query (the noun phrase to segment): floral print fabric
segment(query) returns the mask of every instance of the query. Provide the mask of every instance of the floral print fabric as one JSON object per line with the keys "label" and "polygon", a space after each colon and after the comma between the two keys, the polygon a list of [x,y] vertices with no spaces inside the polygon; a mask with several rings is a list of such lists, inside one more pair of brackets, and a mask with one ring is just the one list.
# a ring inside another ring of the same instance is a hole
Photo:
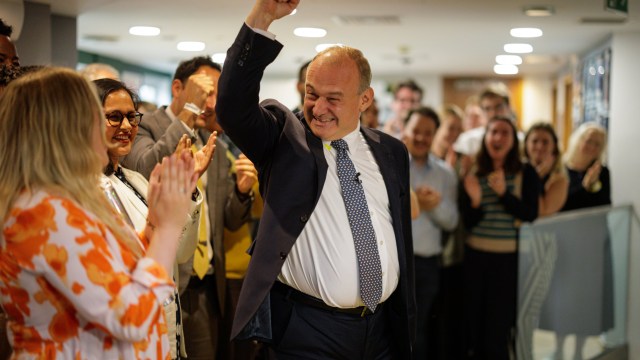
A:
{"label": "floral print fabric", "polygon": [[8,327],[9,338],[14,350],[13,359],[169,359],[169,347],[162,303],[173,294],[174,285],[162,267],[150,258],[137,259],[99,220],[70,200],[39,191],[30,196],[24,193],[19,196],[3,225],[3,235],[0,239],[0,301],[9,318]]}

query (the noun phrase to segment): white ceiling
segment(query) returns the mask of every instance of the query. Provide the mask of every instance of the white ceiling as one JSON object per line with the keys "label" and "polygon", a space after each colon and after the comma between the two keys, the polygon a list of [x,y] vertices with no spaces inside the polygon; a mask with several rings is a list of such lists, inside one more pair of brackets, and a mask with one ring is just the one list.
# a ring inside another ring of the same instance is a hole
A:
{"label": "white ceiling", "polygon": [[[617,32],[640,31],[640,1],[629,2],[629,14],[624,22],[617,24],[609,21],[625,20],[624,16],[604,10],[604,0],[460,0],[301,0],[297,13],[273,24],[270,29],[285,46],[279,57],[268,69],[270,74],[290,76],[297,73],[298,66],[315,54],[314,47],[320,43],[341,43],[361,49],[369,59],[375,75],[439,74],[444,75],[491,75],[496,55],[503,54],[502,44],[519,41],[508,34],[511,27],[540,27],[545,34],[540,38],[529,39],[535,50],[520,67],[520,74],[552,74],[565,65],[573,56],[582,54],[600,44]],[[125,61],[172,73],[179,61],[200,54],[177,51],[176,44],[180,41],[202,41],[206,43],[205,53],[226,52],[252,5],[254,0],[39,0],[51,4],[53,13],[78,16],[78,49],[118,58]],[[399,24],[345,25],[335,21],[336,16],[394,16],[399,20]],[[293,29],[300,26],[324,27],[329,33],[324,39],[299,38],[293,35]],[[552,5],[556,15],[536,18],[524,16],[522,8],[529,5]],[[158,26],[162,31],[159,37],[149,38],[128,35],[128,28],[135,25]],[[595,24],[584,24],[583,19],[604,20]]]}

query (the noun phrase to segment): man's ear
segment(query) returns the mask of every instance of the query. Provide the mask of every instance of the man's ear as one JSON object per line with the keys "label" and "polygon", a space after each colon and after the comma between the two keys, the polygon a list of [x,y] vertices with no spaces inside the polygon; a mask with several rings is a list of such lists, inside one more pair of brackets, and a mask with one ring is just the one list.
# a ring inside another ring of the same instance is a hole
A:
{"label": "man's ear", "polygon": [[361,95],[360,101],[360,106],[359,111],[362,112],[366,110],[372,104],[374,97],[374,92],[373,88],[370,87],[364,91]]}
{"label": "man's ear", "polygon": [[172,96],[174,99],[177,98],[182,91],[183,90],[183,86],[182,81],[178,79],[174,79],[172,82],[171,87]]}

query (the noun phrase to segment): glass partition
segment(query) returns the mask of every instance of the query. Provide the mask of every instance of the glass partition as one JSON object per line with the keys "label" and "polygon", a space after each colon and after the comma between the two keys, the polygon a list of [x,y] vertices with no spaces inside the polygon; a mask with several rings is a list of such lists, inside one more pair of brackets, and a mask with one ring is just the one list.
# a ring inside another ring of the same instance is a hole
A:
{"label": "glass partition", "polygon": [[516,352],[518,360],[531,359],[591,359],[610,349],[627,343],[626,329],[629,247],[633,224],[638,225],[631,206],[612,207],[608,206],[564,213],[521,226],[519,256],[518,308]]}

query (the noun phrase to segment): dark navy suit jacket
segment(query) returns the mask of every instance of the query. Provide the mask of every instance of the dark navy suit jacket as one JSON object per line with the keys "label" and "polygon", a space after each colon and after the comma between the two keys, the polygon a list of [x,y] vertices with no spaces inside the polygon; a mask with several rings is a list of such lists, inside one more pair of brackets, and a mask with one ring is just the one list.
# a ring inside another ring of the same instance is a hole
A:
{"label": "dark navy suit jacket", "polygon": [[[219,122],[232,140],[254,163],[259,172],[260,189],[264,202],[264,209],[257,236],[251,249],[252,257],[240,296],[231,336],[245,336],[269,339],[271,335],[269,304],[269,292],[287,256],[318,202],[326,178],[327,168],[321,140],[311,132],[301,113],[295,114],[275,100],[268,100],[259,105],[259,88],[264,70],[277,56],[283,45],[256,33],[244,24],[227,56],[219,82],[217,112]],[[376,130],[361,128],[362,132],[378,164],[387,189],[400,267],[400,275],[398,287],[385,304],[393,328],[391,332],[397,340],[403,358],[409,358],[415,326],[414,275],[410,209],[409,166],[407,150],[400,141]]]}

